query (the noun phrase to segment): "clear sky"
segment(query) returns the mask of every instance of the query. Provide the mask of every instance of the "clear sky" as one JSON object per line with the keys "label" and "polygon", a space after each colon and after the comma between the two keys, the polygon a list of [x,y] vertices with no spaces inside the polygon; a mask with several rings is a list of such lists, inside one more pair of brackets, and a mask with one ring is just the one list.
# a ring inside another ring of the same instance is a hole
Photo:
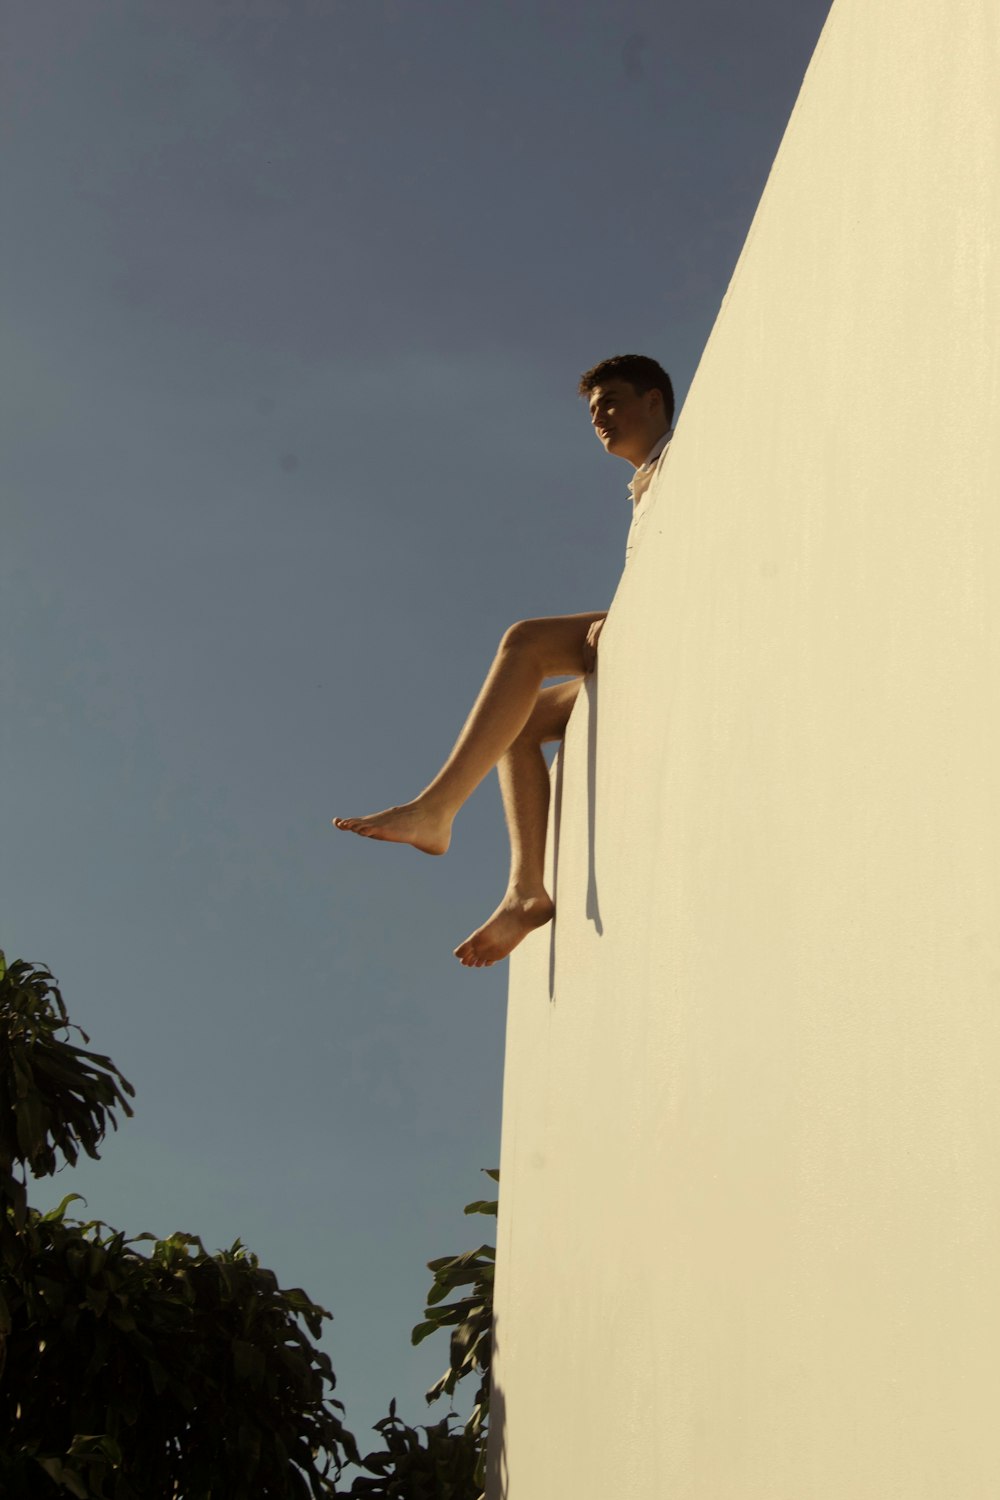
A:
{"label": "clear sky", "polygon": [[503,825],[493,777],[469,802],[444,861],[334,832],[329,822],[414,796],[450,748],[504,628],[518,617],[604,608],[618,582],[629,515],[627,465],[603,454],[574,390],[581,370],[613,352],[647,352],[666,364],[683,399],[721,301],[826,12],[828,0],[532,0],[5,0],[2,6],[3,374],[0,578],[3,772],[2,947],[54,969],[73,1016],[137,1086],[136,1112],[97,1163],[34,1189],[38,1205],[83,1190],[89,1214],[131,1231],[195,1231],[214,1249],[242,1237],[287,1285],[302,1285],[336,1317],[326,1340],[361,1448],[393,1395],[412,1423],[440,1418],[421,1396],[446,1363],[445,1347],[409,1347],[435,1256],[472,1247],[493,1222],[461,1216],[498,1161],[507,966],[467,972],[450,952],[495,906],[507,876]]}

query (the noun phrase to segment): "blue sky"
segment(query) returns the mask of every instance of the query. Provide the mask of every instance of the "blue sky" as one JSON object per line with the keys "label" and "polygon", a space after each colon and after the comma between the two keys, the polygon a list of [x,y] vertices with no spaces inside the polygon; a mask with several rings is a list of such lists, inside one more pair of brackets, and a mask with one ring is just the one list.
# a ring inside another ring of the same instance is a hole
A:
{"label": "blue sky", "polygon": [[137,1086],[136,1112],[95,1163],[35,1189],[40,1206],[79,1189],[91,1214],[134,1232],[197,1231],[212,1249],[242,1237],[287,1285],[300,1284],[335,1315],[326,1343],[361,1447],[393,1395],[408,1421],[438,1420],[421,1395],[445,1364],[445,1348],[409,1348],[434,1256],[471,1247],[490,1222],[461,1215],[499,1158],[506,968],[466,972],[450,952],[493,908],[506,882],[506,849],[494,779],[467,804],[445,861],[333,833],[331,820],[414,796],[449,750],[504,628],[517,617],[604,608],[618,580],[628,522],[627,468],[600,449],[575,390],[580,371],[613,352],[648,352],[666,364],[683,399],[716,314],[828,7],[825,0],[590,3],[444,0],[7,0],[3,17],[4,340],[2,422],[3,948],[54,969],[73,1016]]}

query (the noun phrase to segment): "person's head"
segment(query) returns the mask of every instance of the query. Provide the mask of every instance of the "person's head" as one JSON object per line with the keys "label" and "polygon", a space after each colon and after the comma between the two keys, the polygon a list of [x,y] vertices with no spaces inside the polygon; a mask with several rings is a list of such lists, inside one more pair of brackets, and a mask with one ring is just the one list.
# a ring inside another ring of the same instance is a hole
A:
{"label": "person's head", "polygon": [[579,382],[578,393],[588,399],[591,421],[607,452],[626,459],[636,467],[641,465],[656,442],[672,425],[674,413],[674,394],[669,374],[654,360],[646,356],[628,354],[605,359],[584,373]]}

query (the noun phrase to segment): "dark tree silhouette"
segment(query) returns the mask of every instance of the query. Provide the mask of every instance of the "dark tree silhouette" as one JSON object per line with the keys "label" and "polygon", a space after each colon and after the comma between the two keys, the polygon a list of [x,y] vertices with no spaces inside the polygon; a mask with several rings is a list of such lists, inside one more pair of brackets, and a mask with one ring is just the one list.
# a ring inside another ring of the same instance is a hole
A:
{"label": "dark tree silhouette", "polygon": [[49,971],[21,961],[8,965],[0,959],[0,1485],[9,1500],[68,1495],[105,1500],[315,1500],[336,1495],[336,1475],[358,1452],[330,1394],[336,1381],[328,1356],[311,1344],[329,1314],[299,1289],[286,1290],[239,1241],[229,1250],[210,1255],[195,1235],[128,1237],[98,1221],[80,1222],[65,1215],[73,1194],[44,1216],[27,1203],[27,1180],[75,1163],[82,1150],[93,1158],[118,1113],[129,1115],[132,1088],[110,1059],[73,1044],[66,1007]]}
{"label": "dark tree silhouette", "polygon": [[[453,1395],[460,1381],[478,1375],[475,1406],[464,1426],[454,1427],[454,1413],[418,1430],[396,1416],[396,1402],[375,1428],[384,1444],[363,1459],[343,1420],[330,1358],[313,1344],[330,1314],[297,1288],[285,1289],[242,1243],[211,1254],[194,1234],[128,1236],[98,1220],[82,1221],[66,1215],[75,1193],[46,1215],[28,1205],[27,1182],[76,1163],[82,1151],[96,1160],[108,1130],[131,1112],[132,1087],[109,1058],[77,1044],[61,992],[46,968],[21,961],[7,965],[0,951],[0,1495],[16,1500],[297,1500],[479,1500],[483,1489],[488,1415],[494,1249],[488,1245],[429,1263],[434,1278],[422,1321],[411,1333],[415,1345],[435,1331],[449,1331],[450,1366],[426,1394],[429,1402]],[[477,1200],[465,1212],[496,1215],[497,1202]],[[346,1466],[359,1469],[348,1488],[338,1488]]]}

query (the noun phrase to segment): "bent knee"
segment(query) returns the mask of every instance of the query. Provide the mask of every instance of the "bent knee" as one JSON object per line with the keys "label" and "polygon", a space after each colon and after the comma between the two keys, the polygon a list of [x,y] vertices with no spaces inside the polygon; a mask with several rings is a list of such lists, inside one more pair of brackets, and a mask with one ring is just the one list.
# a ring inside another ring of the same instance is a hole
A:
{"label": "bent knee", "polygon": [[500,643],[500,651],[507,653],[512,652],[525,653],[537,651],[542,638],[542,628],[545,622],[539,619],[526,619],[514,623],[505,631]]}

